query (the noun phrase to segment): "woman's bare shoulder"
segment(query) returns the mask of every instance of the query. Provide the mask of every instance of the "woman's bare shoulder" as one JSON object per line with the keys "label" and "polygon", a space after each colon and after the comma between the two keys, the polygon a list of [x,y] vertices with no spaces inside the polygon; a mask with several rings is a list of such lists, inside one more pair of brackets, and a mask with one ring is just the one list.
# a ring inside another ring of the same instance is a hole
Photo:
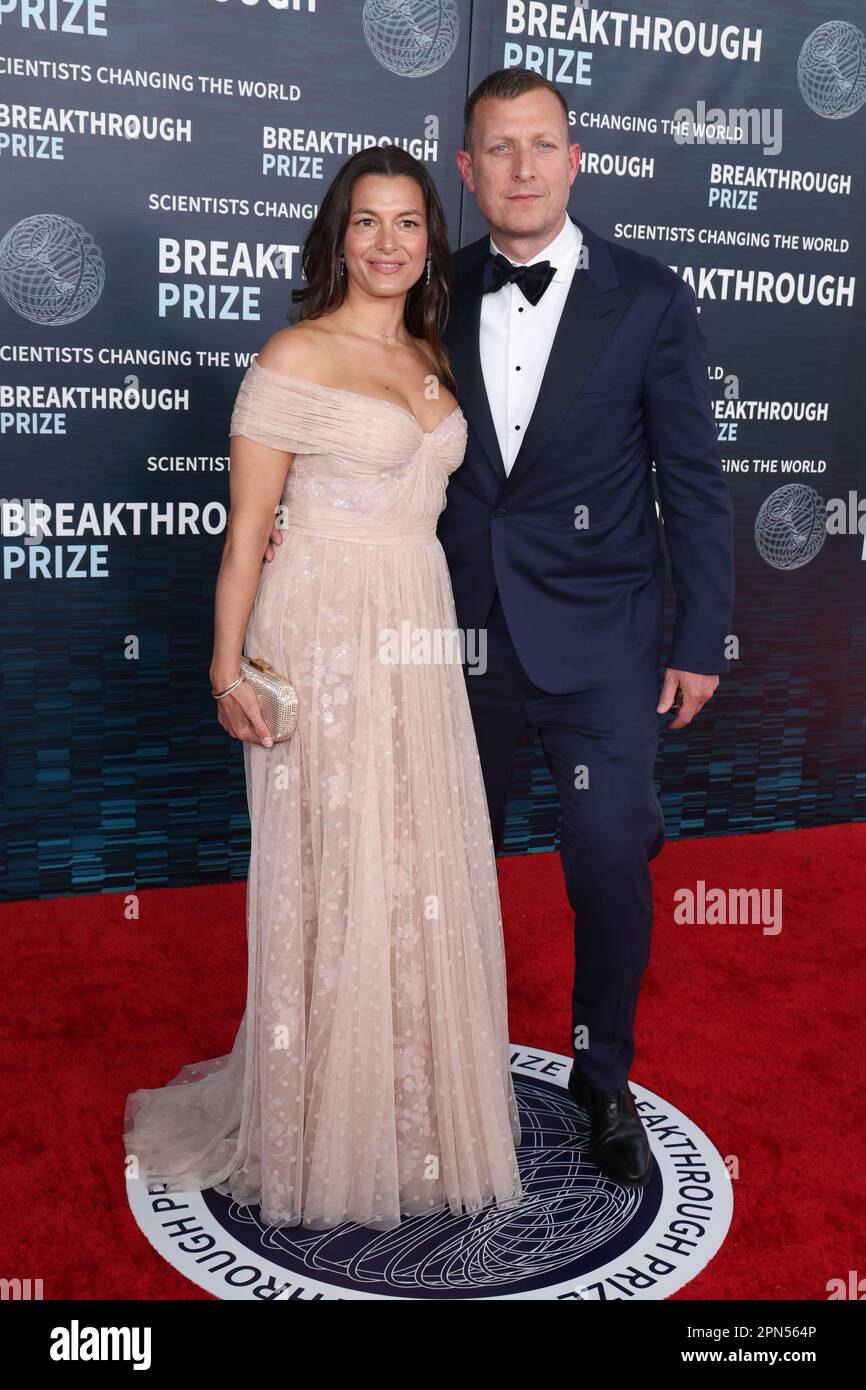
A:
{"label": "woman's bare shoulder", "polygon": [[315,377],[322,349],[323,332],[314,324],[301,321],[273,334],[258,353],[256,359],[259,365],[290,375],[301,377]]}

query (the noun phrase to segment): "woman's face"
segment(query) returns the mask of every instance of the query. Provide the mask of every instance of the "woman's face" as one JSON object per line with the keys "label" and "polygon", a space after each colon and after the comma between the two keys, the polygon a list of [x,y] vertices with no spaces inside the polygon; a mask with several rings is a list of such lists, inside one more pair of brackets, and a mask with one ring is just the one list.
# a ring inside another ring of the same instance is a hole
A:
{"label": "woman's face", "polygon": [[422,190],[415,180],[407,176],[364,174],[355,181],[352,191],[350,214],[346,229],[343,248],[349,280],[358,288],[377,298],[406,294],[426,271],[425,260],[427,252],[427,220]]}

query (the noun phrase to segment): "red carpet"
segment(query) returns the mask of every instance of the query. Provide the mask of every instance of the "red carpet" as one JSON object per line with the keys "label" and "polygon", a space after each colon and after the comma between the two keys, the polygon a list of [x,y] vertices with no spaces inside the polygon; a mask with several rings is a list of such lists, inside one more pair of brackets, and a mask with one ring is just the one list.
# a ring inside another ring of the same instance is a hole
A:
{"label": "red carpet", "polygon": [[[807,831],[669,842],[653,864],[656,912],[653,951],[642,989],[634,1079],[683,1109],[739,1167],[732,1229],[718,1257],[675,1297],[690,1299],[826,1299],[826,1281],[863,1269],[865,1185],[862,1145],[866,1116],[862,1038],[866,824]],[[142,892],[138,920],[127,920],[123,895],[51,899],[0,907],[5,949],[3,1112],[5,1175],[0,1194],[5,1277],[42,1278],[45,1299],[205,1299],[209,1297],[163,1262],[140,1232],[127,1208],[123,1178],[122,1115],[129,1090],[166,1083],[183,1064],[228,1052],[244,1007],[245,969],[244,885]],[[509,977],[511,1039],[568,1054],[572,927],[557,855],[546,854],[501,860]],[[702,878],[709,887],[783,888],[782,931],[764,936],[760,925],[686,926],[673,922],[674,892]]]}

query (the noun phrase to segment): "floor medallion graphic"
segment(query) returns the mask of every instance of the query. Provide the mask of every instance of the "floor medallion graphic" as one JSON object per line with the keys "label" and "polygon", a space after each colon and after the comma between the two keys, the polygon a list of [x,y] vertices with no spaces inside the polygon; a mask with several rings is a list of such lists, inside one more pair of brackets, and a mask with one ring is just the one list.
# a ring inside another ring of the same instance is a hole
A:
{"label": "floor medallion graphic", "polygon": [[525,1195],[519,1207],[500,1212],[493,1206],[468,1218],[439,1213],[408,1218],[395,1231],[379,1232],[349,1223],[325,1233],[297,1227],[278,1230],[261,1225],[257,1208],[242,1208],[214,1191],[166,1194],[139,1181],[127,1182],[130,1205],[137,1222],[155,1249],[185,1276],[219,1298],[260,1300],[433,1299],[661,1300],[693,1279],[719,1250],[729,1229],[733,1205],[733,1187],[721,1156],[704,1133],[676,1107],[632,1081],[631,1086],[653,1150],[653,1175],[644,1190],[627,1189],[602,1175],[587,1153],[589,1118],[567,1091],[570,1058],[514,1045],[510,1057],[523,1128],[519,1159]]}

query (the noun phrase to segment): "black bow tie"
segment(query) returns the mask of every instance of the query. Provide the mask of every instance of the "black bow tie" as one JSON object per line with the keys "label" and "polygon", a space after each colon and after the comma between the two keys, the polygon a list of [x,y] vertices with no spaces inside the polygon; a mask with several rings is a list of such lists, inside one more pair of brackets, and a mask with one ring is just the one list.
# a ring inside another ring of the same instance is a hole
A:
{"label": "black bow tie", "polygon": [[527,300],[534,305],[538,303],[556,273],[556,268],[548,261],[536,262],[530,265],[515,265],[500,253],[489,253],[482,267],[482,293],[496,291],[509,282],[516,283]]}

